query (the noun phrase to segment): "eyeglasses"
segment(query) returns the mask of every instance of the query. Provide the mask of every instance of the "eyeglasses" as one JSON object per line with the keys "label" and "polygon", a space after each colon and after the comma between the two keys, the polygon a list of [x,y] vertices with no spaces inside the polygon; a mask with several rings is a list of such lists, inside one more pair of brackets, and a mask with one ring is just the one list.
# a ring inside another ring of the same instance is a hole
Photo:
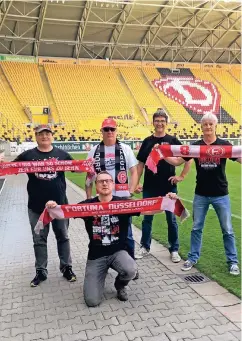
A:
{"label": "eyeglasses", "polygon": [[96,183],[101,184],[107,183],[110,184],[114,181],[111,179],[99,179],[101,180],[97,180]]}
{"label": "eyeglasses", "polygon": [[117,129],[116,128],[108,127],[104,127],[103,130],[105,132],[109,132],[109,131],[113,132]]}
{"label": "eyeglasses", "polygon": [[154,120],[154,123],[166,123],[166,120]]}

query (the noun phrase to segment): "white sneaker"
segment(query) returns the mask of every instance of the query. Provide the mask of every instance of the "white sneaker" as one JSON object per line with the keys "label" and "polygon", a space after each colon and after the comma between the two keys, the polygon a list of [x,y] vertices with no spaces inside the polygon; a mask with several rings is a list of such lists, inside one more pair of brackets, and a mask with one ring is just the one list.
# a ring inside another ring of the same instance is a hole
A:
{"label": "white sneaker", "polygon": [[171,259],[173,263],[179,263],[181,260],[181,258],[177,251],[173,251],[175,252],[171,252]]}
{"label": "white sneaker", "polygon": [[145,248],[141,246],[137,253],[135,255],[135,259],[141,259],[146,256],[148,256],[150,251]]}
{"label": "white sneaker", "polygon": [[241,273],[240,272],[239,268],[237,264],[232,264],[230,268],[230,271],[229,271],[231,275],[237,276]]}

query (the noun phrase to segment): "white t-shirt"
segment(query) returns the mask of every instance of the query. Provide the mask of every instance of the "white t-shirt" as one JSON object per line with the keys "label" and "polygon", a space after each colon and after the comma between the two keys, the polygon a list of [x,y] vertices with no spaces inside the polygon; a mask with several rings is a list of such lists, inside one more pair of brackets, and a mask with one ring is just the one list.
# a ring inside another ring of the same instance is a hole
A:
{"label": "white t-shirt", "polygon": [[[105,156],[105,167],[107,172],[112,176],[114,181],[115,181],[115,145],[111,146],[104,146]],[[138,162],[131,148],[127,145],[123,143],[120,143],[122,149],[125,156],[127,174],[129,169],[137,165],[139,163]],[[125,197],[130,195],[129,191],[115,191],[114,189],[113,194],[114,195],[121,197]],[[97,146],[94,146],[90,151],[88,154],[88,158],[93,158],[96,150]]]}

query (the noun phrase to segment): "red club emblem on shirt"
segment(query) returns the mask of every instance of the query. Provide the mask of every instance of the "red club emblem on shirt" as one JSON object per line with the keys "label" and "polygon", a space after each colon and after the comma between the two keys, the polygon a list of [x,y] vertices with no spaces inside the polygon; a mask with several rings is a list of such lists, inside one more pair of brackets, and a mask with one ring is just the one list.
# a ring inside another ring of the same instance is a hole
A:
{"label": "red club emblem on shirt", "polygon": [[198,79],[191,77],[183,77],[172,76],[162,79],[152,81],[153,85],[166,95],[166,96],[184,106],[189,109],[202,114],[208,113],[218,114],[220,107],[220,101],[221,97],[216,86],[211,82]]}

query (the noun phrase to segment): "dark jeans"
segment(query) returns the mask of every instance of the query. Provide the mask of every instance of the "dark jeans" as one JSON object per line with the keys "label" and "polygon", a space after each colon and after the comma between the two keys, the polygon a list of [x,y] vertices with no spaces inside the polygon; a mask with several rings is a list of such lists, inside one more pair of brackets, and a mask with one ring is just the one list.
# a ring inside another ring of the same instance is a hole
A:
{"label": "dark jeans", "polygon": [[[178,227],[175,215],[169,211],[165,211],[167,224],[168,226],[168,241],[170,246],[169,249],[170,252],[178,251],[179,247],[178,232]],[[152,224],[154,216],[152,215],[145,215],[143,220],[142,223],[142,229],[141,246],[145,247],[148,250],[150,250],[152,235]],[[155,197],[150,193],[146,191],[144,192],[143,193],[143,198]],[[172,191],[172,192],[176,193],[177,191],[175,187]]]}
{"label": "dark jeans", "polygon": [[[49,224],[45,226],[43,230],[41,230],[39,235],[35,233],[34,229],[39,218],[40,214],[36,213],[29,209],[28,211],[29,219],[32,231],[34,245],[35,259],[35,264],[36,270],[41,270],[47,275],[48,271],[47,270],[48,257],[47,246],[47,239],[49,232]],[[69,219],[62,220],[58,220],[54,219],[52,222],[52,227],[57,241],[57,245],[58,253],[60,261],[60,271],[63,272],[66,266],[72,266],[72,261],[70,253],[70,244],[68,234]]]}
{"label": "dark jeans", "polygon": [[129,281],[134,278],[137,270],[136,264],[133,258],[131,258],[127,251],[122,250],[117,252],[112,255],[103,257],[93,260],[87,260],[85,273],[84,286],[84,299],[87,305],[88,306],[93,307],[99,305],[102,299],[105,284],[105,280],[107,275],[108,269],[111,268],[118,272],[118,276],[116,277],[115,286],[117,290],[118,290],[128,285]]}
{"label": "dark jeans", "polygon": [[132,219],[130,216],[129,221],[128,233],[127,240],[127,250],[130,256],[134,259],[135,259],[135,243],[133,238],[132,229]]}

